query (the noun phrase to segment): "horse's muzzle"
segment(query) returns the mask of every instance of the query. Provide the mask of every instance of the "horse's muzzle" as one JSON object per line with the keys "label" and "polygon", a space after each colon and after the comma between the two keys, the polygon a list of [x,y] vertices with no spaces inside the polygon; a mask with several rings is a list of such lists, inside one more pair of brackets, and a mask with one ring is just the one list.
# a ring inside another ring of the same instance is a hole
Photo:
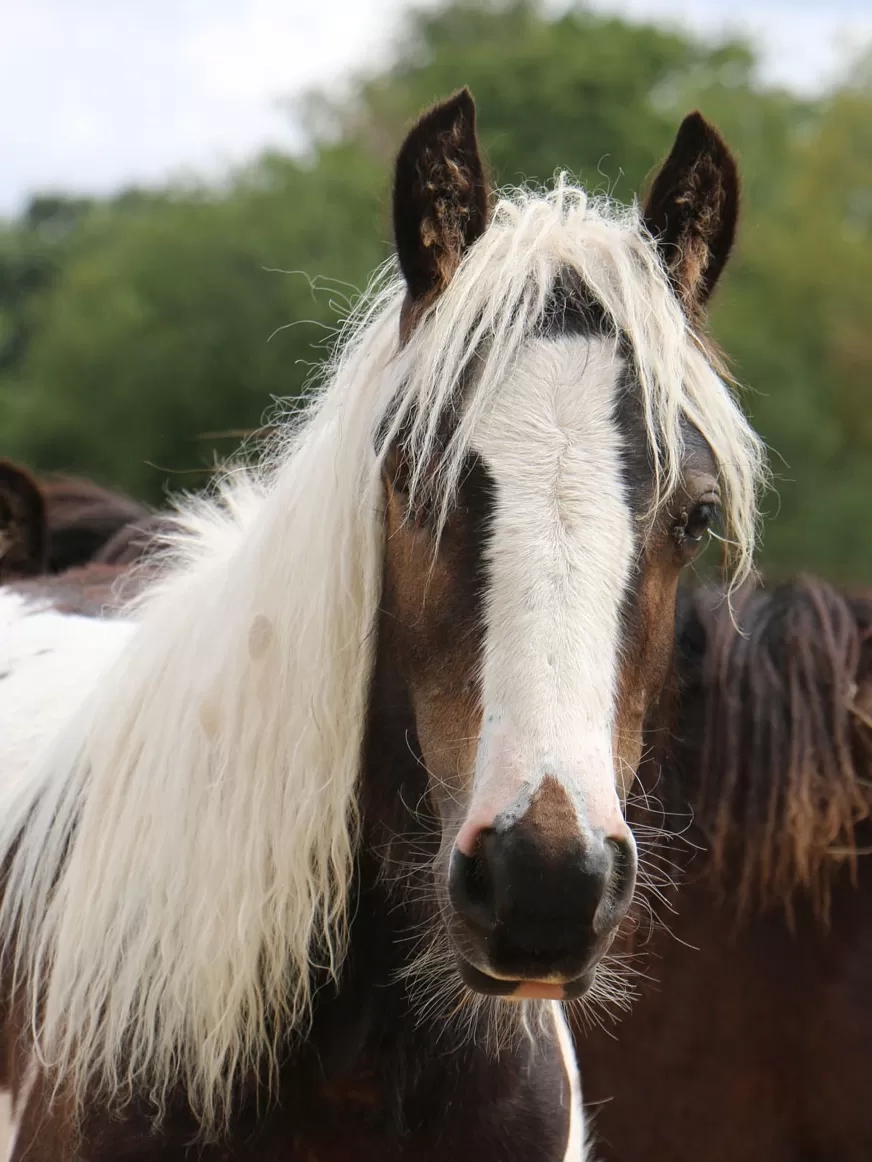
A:
{"label": "horse's muzzle", "polygon": [[[592,969],[610,943],[629,907],[635,886],[637,861],[635,841],[625,824],[620,834],[607,836],[596,830],[578,829],[562,836],[549,833],[539,820],[525,816],[508,826],[482,829],[470,855],[455,846],[451,858],[448,882],[452,932],[460,957],[461,974],[469,986],[477,991],[513,996],[522,982],[535,982],[541,993],[567,999],[584,991],[592,978]],[[538,995],[535,988],[521,991],[521,995]]]}

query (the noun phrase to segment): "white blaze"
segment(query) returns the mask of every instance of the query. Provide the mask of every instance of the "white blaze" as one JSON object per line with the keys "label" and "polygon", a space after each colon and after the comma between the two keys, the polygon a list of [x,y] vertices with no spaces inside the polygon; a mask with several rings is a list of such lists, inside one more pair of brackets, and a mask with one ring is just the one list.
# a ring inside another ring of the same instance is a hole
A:
{"label": "white blaze", "polygon": [[469,823],[484,825],[514,804],[520,815],[546,773],[559,780],[587,826],[619,826],[621,813],[615,785],[612,746],[621,608],[634,552],[633,520],[621,469],[621,437],[615,414],[622,363],[615,340],[567,337],[534,344],[523,358],[476,429],[472,443],[495,481],[482,683],[483,717]]}

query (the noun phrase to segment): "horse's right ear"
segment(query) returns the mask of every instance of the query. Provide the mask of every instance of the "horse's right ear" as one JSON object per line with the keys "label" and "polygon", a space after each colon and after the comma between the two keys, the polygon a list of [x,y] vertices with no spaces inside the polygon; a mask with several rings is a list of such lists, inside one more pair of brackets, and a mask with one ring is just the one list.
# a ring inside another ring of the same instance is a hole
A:
{"label": "horse's right ear", "polygon": [[656,240],[664,264],[675,291],[689,316],[694,320],[700,316],[727,262],[734,242],[740,199],[739,177],[734,157],[716,129],[696,111],[683,120],[669,155],[653,182],[644,209],[645,224]]}
{"label": "horse's right ear", "polygon": [[0,579],[35,575],[45,571],[48,557],[48,539],[45,503],[40,487],[27,471],[5,460],[0,460]]}
{"label": "horse's right ear", "polygon": [[468,89],[464,89],[424,114],[411,130],[399,152],[396,163],[393,198],[394,232],[400,266],[413,302],[431,301],[447,286],[467,248],[481,236],[487,226],[489,189],[476,135],[474,101]]}

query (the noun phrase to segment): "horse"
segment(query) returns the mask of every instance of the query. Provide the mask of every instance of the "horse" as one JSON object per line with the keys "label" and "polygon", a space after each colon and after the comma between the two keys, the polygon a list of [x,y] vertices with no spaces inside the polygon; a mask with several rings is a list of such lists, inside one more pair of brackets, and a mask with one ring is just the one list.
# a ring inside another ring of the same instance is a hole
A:
{"label": "horse", "polygon": [[152,536],[164,527],[159,513],[152,513],[145,506],[87,480],[61,475],[39,479],[22,466],[7,460],[0,460],[0,526],[4,539],[3,565],[0,569],[0,584],[11,577],[63,572],[94,559],[110,563],[132,563],[144,553]]}
{"label": "horse", "polygon": [[642,751],[642,722],[668,671],[679,577],[719,520],[737,584],[751,570],[763,452],[704,338],[705,307],[731,251],[738,207],[737,165],[720,136],[698,113],[686,118],[641,210],[591,198],[562,176],[550,190],[493,191],[486,179],[470,92],[464,89],[420,117],[398,151],[392,192],[396,253],[352,312],[303,414],[283,422],[258,469],[230,470],[210,495],[182,502],[156,575],[120,617],[95,619],[63,615],[14,591],[0,590],[0,930],[15,1162],[107,1162],[111,1159],[289,1162],[583,1160],[585,1131],[578,1072],[561,1002],[597,991],[608,950],[633,901],[637,852],[622,806]]}
{"label": "horse", "polygon": [[140,593],[155,574],[147,559],[140,558],[129,563],[106,563],[94,561],[55,574],[49,573],[11,579],[4,586],[8,593],[22,596],[31,608],[39,606],[60,613],[91,618],[120,616],[130,600]]}
{"label": "horse", "polygon": [[73,567],[80,566],[97,557],[110,540],[123,528],[148,523],[153,517],[148,508],[116,491],[106,489],[91,481],[67,475],[56,474],[40,480],[39,485],[44,499],[49,533],[49,571],[59,573]]}
{"label": "horse", "polygon": [[[31,603],[41,602],[63,612],[92,617],[117,613],[151,576],[147,560],[159,550],[170,523],[161,512],[120,527],[89,561],[87,551],[94,546],[93,535],[100,531],[105,533],[124,510],[124,504],[99,510],[98,498],[113,496],[96,487],[91,494],[87,482],[72,481],[73,488],[66,495],[90,495],[95,503],[91,510],[82,507],[73,515],[68,510],[62,519],[66,536],[58,553],[52,554],[53,532],[50,522],[51,513],[45,487],[27,470],[12,462],[0,460],[0,583],[26,596]],[[64,568],[56,567],[63,559],[75,562]],[[64,512],[63,500],[53,513]]]}
{"label": "horse", "polygon": [[47,521],[44,496],[36,480],[23,468],[7,460],[0,460],[0,584],[19,578],[34,576],[47,570],[49,553]]}
{"label": "horse", "polygon": [[125,568],[140,562],[154,551],[159,551],[164,539],[172,533],[174,525],[170,514],[155,512],[124,524],[110,537],[94,555],[93,561],[102,565]]}
{"label": "horse", "polygon": [[872,596],[842,592],[817,578],[803,578],[775,588],[750,590],[735,602],[735,621],[717,589],[706,589],[684,598],[678,617],[676,717],[669,735],[652,739],[652,753],[643,767],[637,819],[647,818],[649,840],[661,826],[669,843],[654,844],[651,871],[664,932],[643,924],[624,951],[637,970],[640,995],[616,1030],[588,1025],[578,1013],[572,1023],[601,1160],[735,1162],[859,1162],[872,1156],[872,1117],[868,1097],[872,1048],[872,1009],[869,1002],[872,958],[872,871],[865,857],[872,851]]}
{"label": "horse", "polygon": [[156,574],[157,561],[175,527],[169,513],[155,512],[120,527],[87,562],[52,573],[19,580],[15,586],[16,591],[26,596],[32,604],[36,602],[47,604],[58,611],[86,617],[117,616],[130,601],[137,596]]}

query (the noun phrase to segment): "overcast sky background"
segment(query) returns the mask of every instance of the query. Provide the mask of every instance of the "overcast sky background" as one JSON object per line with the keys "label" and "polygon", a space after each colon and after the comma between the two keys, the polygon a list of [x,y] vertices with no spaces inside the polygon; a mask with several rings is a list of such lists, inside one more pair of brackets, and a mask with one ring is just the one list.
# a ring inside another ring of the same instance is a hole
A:
{"label": "overcast sky background", "polygon": [[[0,0],[0,213],[16,212],[32,191],[56,188],[101,193],[130,182],[155,183],[175,174],[213,174],[269,143],[293,144],[292,130],[277,101],[380,59],[396,30],[405,0]],[[805,91],[821,90],[833,79],[846,56],[872,40],[872,0],[595,0],[596,6],[638,18],[654,17],[710,33],[728,30],[748,33],[762,48],[766,76]]]}

